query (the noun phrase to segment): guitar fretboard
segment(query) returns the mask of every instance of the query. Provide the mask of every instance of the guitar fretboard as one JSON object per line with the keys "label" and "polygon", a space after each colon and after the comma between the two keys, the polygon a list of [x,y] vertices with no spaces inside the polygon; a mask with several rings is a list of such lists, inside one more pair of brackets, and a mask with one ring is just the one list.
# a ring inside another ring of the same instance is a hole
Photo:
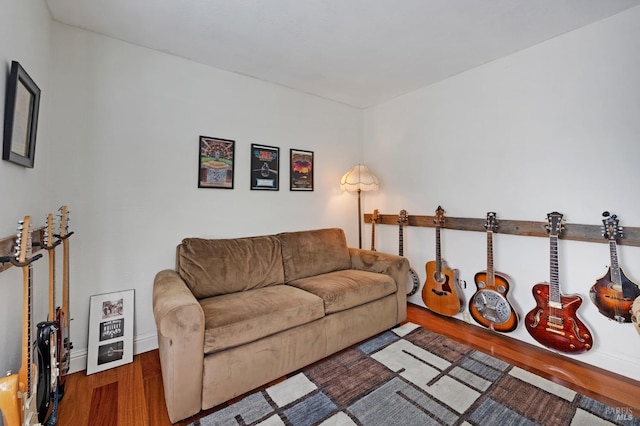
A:
{"label": "guitar fretboard", "polygon": [[32,382],[32,367],[31,369],[32,362],[31,358],[32,354],[31,328],[32,318],[32,265],[27,266],[27,282],[25,283],[26,287],[28,301],[27,302],[28,306],[26,308],[27,315],[26,324],[27,335],[26,335],[27,369],[27,398],[31,398]]}
{"label": "guitar fretboard", "polygon": [[[550,235],[550,287],[549,304],[561,305],[561,300],[559,284],[558,254],[558,235]],[[562,307],[560,306],[552,306],[555,307]]]}
{"label": "guitar fretboard", "polygon": [[440,278],[442,266],[441,255],[440,228],[439,224],[436,227],[436,272],[438,276]]}
{"label": "guitar fretboard", "polygon": [[617,249],[617,245],[615,240],[610,240],[609,245],[610,250],[611,268],[611,279],[614,284],[621,286],[622,282],[620,270],[618,262]]}
{"label": "guitar fretboard", "polygon": [[487,280],[489,285],[493,286],[495,282],[495,276],[493,260],[493,241],[492,243],[493,232],[488,230],[487,235]]}

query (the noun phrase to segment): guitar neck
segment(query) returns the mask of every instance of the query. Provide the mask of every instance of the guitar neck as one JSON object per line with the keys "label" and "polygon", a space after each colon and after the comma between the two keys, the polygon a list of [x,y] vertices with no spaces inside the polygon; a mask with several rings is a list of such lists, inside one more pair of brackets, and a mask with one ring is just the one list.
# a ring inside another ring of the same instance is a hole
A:
{"label": "guitar neck", "polygon": [[558,250],[558,239],[557,235],[550,235],[550,283],[549,306],[556,308],[562,308],[561,300],[561,296],[559,284]]}
{"label": "guitar neck", "polygon": [[617,250],[617,245],[615,240],[610,240],[609,245],[610,250],[611,268],[611,281],[617,285],[622,286],[622,281],[620,269],[618,261]]}
{"label": "guitar neck", "polygon": [[440,226],[436,226],[436,272],[438,276],[441,274],[442,268],[441,252],[440,231]]}
{"label": "guitar neck", "polygon": [[69,328],[69,246],[68,237],[72,234],[70,234],[65,238],[63,240],[63,270],[62,274],[63,278],[62,286],[62,310],[64,314],[64,324],[61,325]]}
{"label": "guitar neck", "polygon": [[492,286],[495,282],[495,274],[493,260],[493,232],[488,230],[487,235],[487,284]]}
{"label": "guitar neck", "polygon": [[23,336],[22,359],[22,364],[19,373],[19,382],[26,384],[26,389],[27,399],[31,397],[32,385],[31,387],[32,379],[32,354],[31,350],[32,346],[31,335],[32,311],[31,307],[32,293],[32,268],[30,264],[22,267],[23,271]]}
{"label": "guitar neck", "polygon": [[371,240],[371,250],[374,251],[375,249],[375,221],[372,221]]}
{"label": "guitar neck", "polygon": [[403,256],[403,249],[404,245],[403,238],[403,225],[401,222],[399,225],[399,256]]}
{"label": "guitar neck", "polygon": [[49,257],[49,312],[48,321],[55,321],[55,309],[56,311],[55,296],[56,292],[55,285],[55,249],[48,249]]}

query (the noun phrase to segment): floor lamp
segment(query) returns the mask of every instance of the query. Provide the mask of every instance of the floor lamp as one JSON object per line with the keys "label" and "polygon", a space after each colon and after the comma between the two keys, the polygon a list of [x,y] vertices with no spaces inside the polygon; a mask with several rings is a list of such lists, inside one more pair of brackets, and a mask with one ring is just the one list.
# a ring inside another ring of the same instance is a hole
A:
{"label": "floor lamp", "polygon": [[365,165],[358,164],[342,176],[340,183],[341,190],[351,191],[357,191],[358,211],[358,221],[359,243],[359,248],[362,248],[362,224],[361,201],[361,191],[371,191],[380,189],[377,177],[370,173]]}

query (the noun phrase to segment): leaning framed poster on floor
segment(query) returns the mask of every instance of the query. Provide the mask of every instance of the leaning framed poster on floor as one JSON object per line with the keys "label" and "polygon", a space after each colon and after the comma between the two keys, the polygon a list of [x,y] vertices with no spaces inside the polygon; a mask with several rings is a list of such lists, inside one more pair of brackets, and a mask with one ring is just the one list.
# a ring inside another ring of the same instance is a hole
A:
{"label": "leaning framed poster on floor", "polygon": [[134,309],[134,289],[91,296],[87,364],[86,375],[91,374],[133,362],[133,331]]}

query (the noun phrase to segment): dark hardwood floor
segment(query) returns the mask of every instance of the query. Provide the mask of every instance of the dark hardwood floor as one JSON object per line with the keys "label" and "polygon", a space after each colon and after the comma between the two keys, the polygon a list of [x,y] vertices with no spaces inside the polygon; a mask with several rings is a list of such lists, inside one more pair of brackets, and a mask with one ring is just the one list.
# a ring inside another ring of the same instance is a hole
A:
{"label": "dark hardwood floor", "polygon": [[[60,404],[58,414],[58,426],[161,426],[170,425],[164,401],[158,351],[154,350],[135,356],[133,363],[114,369],[88,376],[83,371],[68,376],[66,384],[66,394]],[[567,358],[558,356],[544,349],[468,324],[456,319],[439,316],[423,308],[411,305],[408,309],[408,320],[480,350],[522,368],[625,411],[630,408],[636,417],[640,417],[640,382]],[[221,408],[219,406],[176,424],[183,426],[202,416]]]}

